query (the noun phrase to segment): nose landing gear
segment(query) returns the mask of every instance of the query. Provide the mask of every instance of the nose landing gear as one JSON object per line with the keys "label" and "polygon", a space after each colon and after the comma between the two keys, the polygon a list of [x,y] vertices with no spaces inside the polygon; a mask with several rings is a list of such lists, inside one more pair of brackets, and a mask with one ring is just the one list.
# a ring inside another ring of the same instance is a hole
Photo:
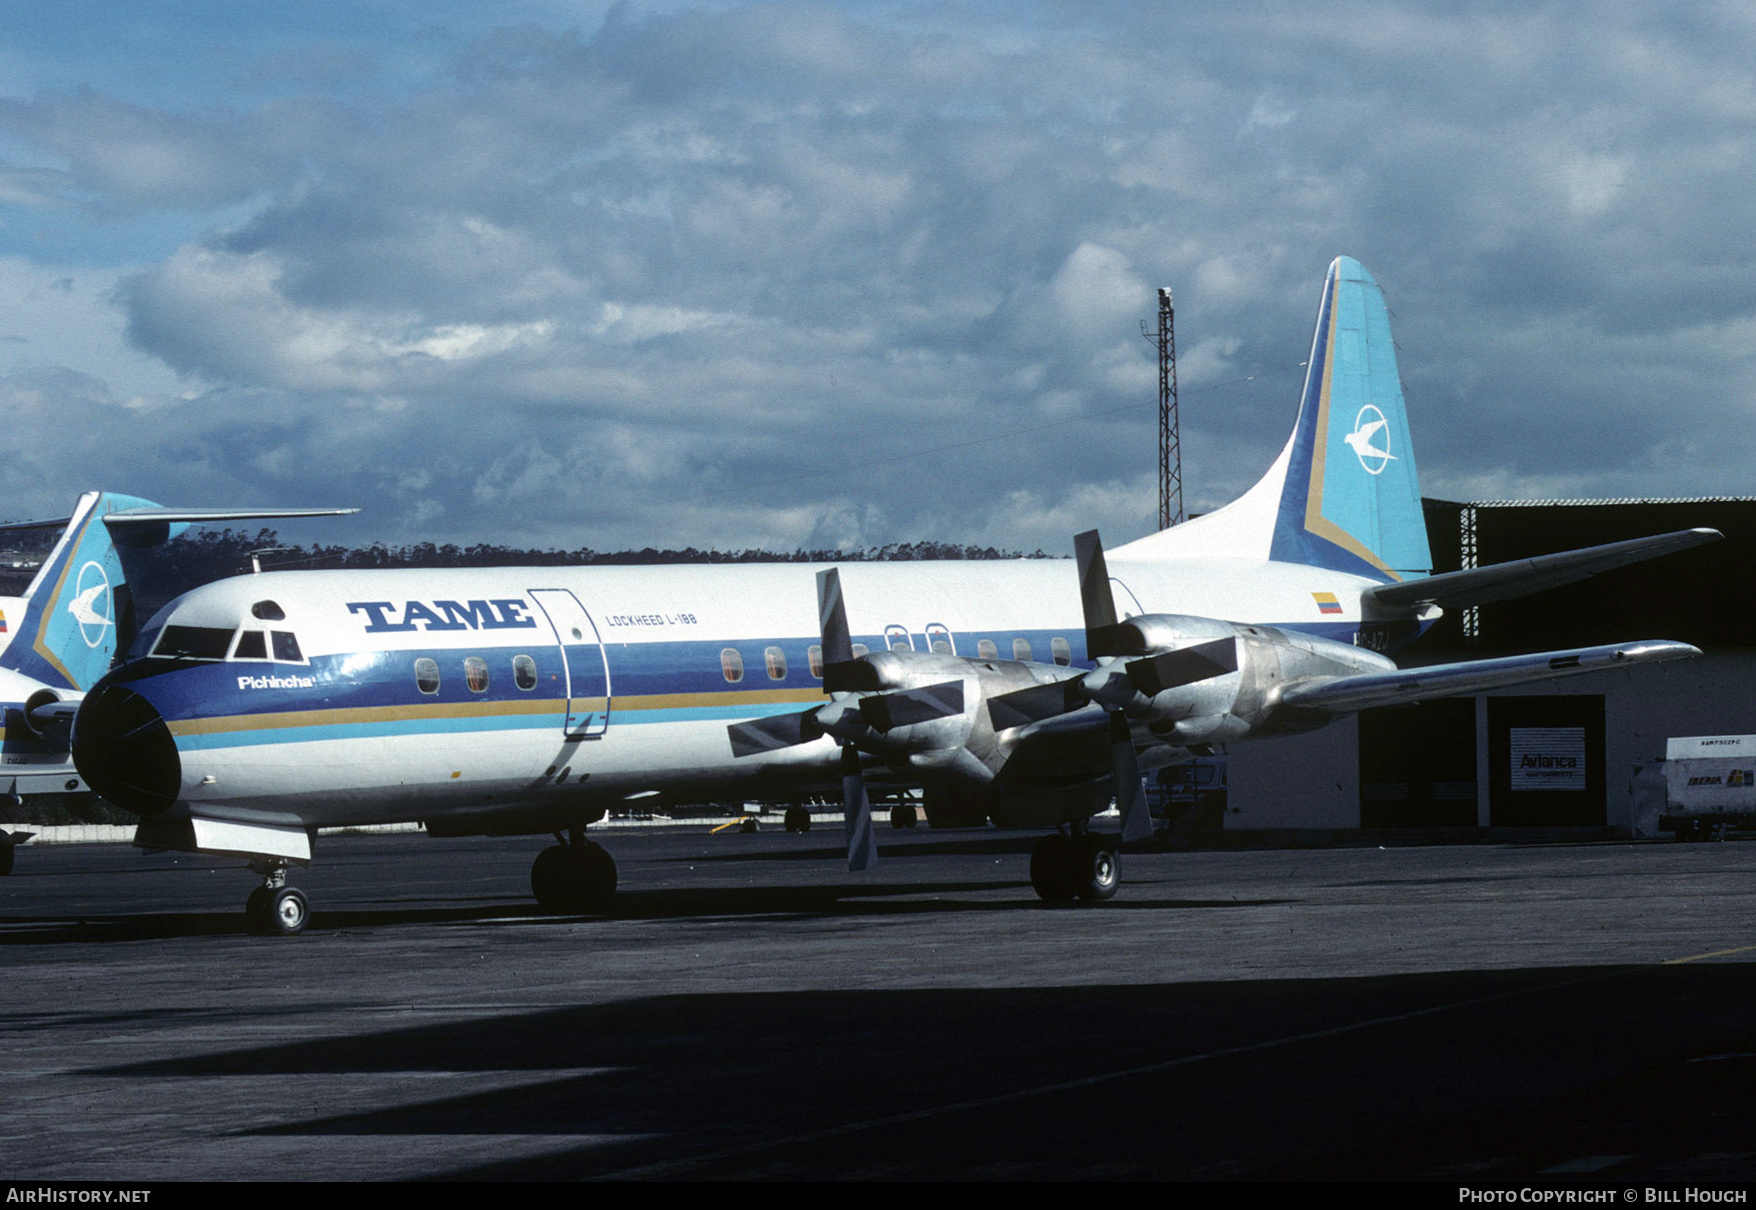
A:
{"label": "nose landing gear", "polygon": [[245,913],[248,930],[253,936],[293,936],[303,931],[309,921],[310,911],[308,900],[300,890],[287,884],[287,863],[283,861],[251,862],[251,869],[264,877],[264,884],[251,892],[246,902]]}

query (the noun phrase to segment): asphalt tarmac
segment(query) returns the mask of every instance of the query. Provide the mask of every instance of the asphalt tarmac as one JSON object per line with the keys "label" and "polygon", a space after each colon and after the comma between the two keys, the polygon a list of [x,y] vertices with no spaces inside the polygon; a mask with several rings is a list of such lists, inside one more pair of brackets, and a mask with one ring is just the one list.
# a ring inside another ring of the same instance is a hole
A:
{"label": "asphalt tarmac", "polygon": [[533,910],[527,870],[543,840],[431,840],[419,835],[324,838],[315,866],[294,876],[314,904],[312,928],[294,940],[246,936],[241,907],[255,880],[238,862],[94,845],[21,849],[15,874],[0,880],[0,975],[7,1015],[0,1061],[0,1177],[16,1180],[621,1179],[967,1179],[1418,1180],[1481,1188],[1543,1186],[1745,1188],[1756,1172],[1756,844],[1615,843],[1127,853],[1122,892],[1109,904],[1048,907],[1029,888],[1027,834],[881,830],[879,868],[856,876],[839,864],[836,832],[721,834],[690,828],[605,833],[622,878],[612,916],[544,918]]}

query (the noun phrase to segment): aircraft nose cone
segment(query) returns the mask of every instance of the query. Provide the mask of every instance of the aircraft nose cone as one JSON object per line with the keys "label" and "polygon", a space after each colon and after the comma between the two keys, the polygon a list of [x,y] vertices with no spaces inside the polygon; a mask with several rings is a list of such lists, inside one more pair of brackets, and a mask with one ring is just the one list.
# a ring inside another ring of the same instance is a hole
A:
{"label": "aircraft nose cone", "polygon": [[82,700],[73,727],[72,754],[77,768],[92,790],[113,804],[142,815],[154,814],[175,803],[181,784],[181,764],[176,744],[161,715],[144,696],[120,684],[100,685]]}

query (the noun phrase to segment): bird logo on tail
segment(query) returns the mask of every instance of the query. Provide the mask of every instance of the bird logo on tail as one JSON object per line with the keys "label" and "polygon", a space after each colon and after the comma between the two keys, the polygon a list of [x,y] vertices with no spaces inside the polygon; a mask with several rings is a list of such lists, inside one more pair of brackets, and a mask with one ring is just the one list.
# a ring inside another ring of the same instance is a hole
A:
{"label": "bird logo on tail", "polygon": [[[1364,470],[1373,475],[1380,474],[1389,461],[1397,460],[1389,451],[1388,421],[1376,406],[1367,403],[1358,413],[1353,431],[1345,435],[1343,440],[1356,454]],[[1373,440],[1383,433],[1384,447],[1375,445]]]}

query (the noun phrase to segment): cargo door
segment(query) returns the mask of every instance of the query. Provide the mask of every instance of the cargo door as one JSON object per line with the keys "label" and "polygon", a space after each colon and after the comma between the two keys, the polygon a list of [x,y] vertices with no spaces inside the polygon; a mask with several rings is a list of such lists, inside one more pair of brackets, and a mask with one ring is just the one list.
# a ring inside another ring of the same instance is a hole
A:
{"label": "cargo door", "polygon": [[610,717],[610,682],[606,659],[596,627],[589,614],[569,590],[537,589],[529,591],[552,628],[563,658],[567,675],[567,695],[566,736],[570,739],[588,739],[601,737],[607,729]]}

